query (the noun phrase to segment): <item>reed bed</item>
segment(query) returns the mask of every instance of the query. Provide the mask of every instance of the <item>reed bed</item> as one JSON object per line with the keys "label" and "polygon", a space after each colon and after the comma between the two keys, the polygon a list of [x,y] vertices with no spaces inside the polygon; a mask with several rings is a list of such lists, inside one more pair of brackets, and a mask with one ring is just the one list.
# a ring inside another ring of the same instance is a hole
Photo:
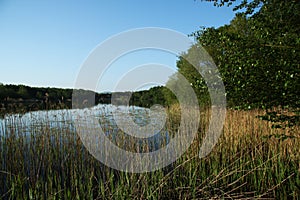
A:
{"label": "reed bed", "polygon": [[[160,170],[139,174],[122,172],[106,167],[89,154],[83,145],[79,137],[67,121],[59,126],[51,126],[47,121],[33,125],[29,129],[18,117],[12,117],[2,123],[0,130],[0,199],[248,199],[252,198],[261,199],[300,199],[300,134],[299,127],[283,130],[273,129],[270,123],[259,119],[255,116],[263,114],[262,110],[239,111],[235,110],[227,110],[226,119],[222,135],[218,143],[207,157],[200,159],[197,155],[210,119],[210,109],[201,109],[200,127],[196,138],[185,154],[172,164]],[[173,106],[168,109],[169,117],[167,121],[167,128],[171,136],[178,132],[180,124],[180,107]],[[118,133],[115,140],[120,146],[124,145],[122,138],[122,133]],[[132,146],[127,146],[127,150],[137,151],[137,147],[131,142]],[[103,126],[108,133],[114,129],[110,126]],[[280,137],[285,135],[294,137]],[[147,152],[147,147],[142,149]]]}

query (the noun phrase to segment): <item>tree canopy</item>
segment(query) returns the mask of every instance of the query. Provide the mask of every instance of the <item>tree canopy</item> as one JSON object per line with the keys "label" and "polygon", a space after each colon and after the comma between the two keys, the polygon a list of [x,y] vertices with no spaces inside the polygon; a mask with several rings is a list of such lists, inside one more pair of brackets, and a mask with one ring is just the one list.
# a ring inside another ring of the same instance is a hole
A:
{"label": "tree canopy", "polygon": [[[227,25],[217,28],[210,27],[201,29],[192,34],[197,40],[197,44],[202,45],[211,56],[218,67],[223,79],[226,89],[228,102],[230,106],[236,106],[245,108],[252,107],[258,107],[267,108],[275,106],[292,107],[299,107],[299,90],[300,86],[299,77],[300,40],[299,36],[300,30],[300,6],[299,1],[261,0],[255,0],[250,2],[244,1],[233,9],[238,9],[247,8],[242,12],[237,13],[234,19]],[[205,83],[203,79],[187,61],[181,58],[177,64],[180,73],[187,77],[195,89],[204,95],[206,93],[200,88],[205,88]],[[232,0],[228,1],[224,0],[219,1],[214,0],[215,4],[221,6],[235,1]],[[253,11],[259,8],[256,12]]]}

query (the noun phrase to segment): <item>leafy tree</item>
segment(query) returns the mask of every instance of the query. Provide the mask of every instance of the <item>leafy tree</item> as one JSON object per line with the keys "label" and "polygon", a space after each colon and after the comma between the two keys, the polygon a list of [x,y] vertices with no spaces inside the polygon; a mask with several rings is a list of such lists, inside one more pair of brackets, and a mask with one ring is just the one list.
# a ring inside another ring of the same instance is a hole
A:
{"label": "leafy tree", "polygon": [[[300,1],[264,0],[257,0],[249,1],[245,0],[233,8],[239,10],[234,19],[227,25],[217,28],[204,28],[192,34],[197,39],[197,43],[190,49],[196,48],[201,45],[211,56],[218,67],[225,85],[227,95],[228,105],[232,107],[243,108],[253,108],[258,107],[267,109],[267,115],[261,118],[276,122],[286,123],[294,125],[299,123],[299,114],[300,94],[299,90],[300,86],[300,68],[299,64],[300,52]],[[178,72],[186,77],[196,92],[199,99],[203,102],[207,102],[207,93],[204,80],[185,58],[193,52],[189,50],[177,61]],[[285,116],[279,113],[275,113],[268,110],[278,106],[289,109],[296,114],[291,117]],[[216,6],[231,5],[236,0],[206,0],[214,2]],[[171,77],[168,84],[176,85],[180,85],[180,82],[176,82],[176,78]],[[275,126],[282,127],[281,125]]]}
{"label": "leafy tree", "polygon": [[[203,28],[193,34],[198,39],[198,44],[202,45],[213,58],[221,73],[226,88],[229,105],[243,107],[261,107],[268,108],[274,106],[282,106],[299,107],[299,65],[297,61],[299,57],[299,26],[300,28],[299,20],[300,16],[299,2],[294,1],[290,1],[268,0],[270,1],[243,1],[240,5],[235,7],[235,9],[247,8],[245,11],[237,14],[230,24],[219,28]],[[177,64],[179,70],[191,83],[194,88],[198,92],[205,88],[203,85],[203,80],[195,70],[182,57]],[[220,4],[234,1],[213,1]],[[255,13],[254,10],[260,6],[260,10]]]}
{"label": "leafy tree", "polygon": [[37,91],[35,97],[40,100],[44,98],[44,96],[42,92],[41,91]]}
{"label": "leafy tree", "polygon": [[26,86],[20,85],[17,93],[20,98],[27,99],[29,98],[29,94],[27,90]]}
{"label": "leafy tree", "polygon": [[[266,2],[268,2],[268,0],[242,0],[238,5],[234,6],[233,11],[244,10],[243,14],[244,13],[248,15],[254,14],[253,13],[254,11],[259,8]],[[235,0],[200,0],[202,1],[213,2],[215,6],[221,7],[227,5],[225,6],[230,6],[234,3],[238,1]]]}

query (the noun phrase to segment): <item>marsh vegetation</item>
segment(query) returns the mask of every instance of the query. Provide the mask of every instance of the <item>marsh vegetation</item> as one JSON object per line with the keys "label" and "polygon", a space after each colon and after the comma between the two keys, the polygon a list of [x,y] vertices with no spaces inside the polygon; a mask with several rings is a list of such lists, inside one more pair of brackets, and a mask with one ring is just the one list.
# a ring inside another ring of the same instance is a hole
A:
{"label": "marsh vegetation", "polygon": [[[198,151],[210,118],[210,109],[202,109],[200,127],[197,137],[186,153],[174,163],[158,171],[139,174],[121,172],[107,167],[94,158],[85,148],[65,112],[57,112],[56,119],[49,111],[27,115],[27,120],[31,120],[30,124],[26,123],[20,115],[9,115],[1,121],[0,152],[0,193],[2,199],[139,199],[159,199],[172,198],[176,199],[239,198],[281,198],[298,199],[300,192],[300,157],[299,127],[295,126],[284,131],[272,128],[272,123],[258,119],[257,116],[264,114],[262,110],[241,111],[228,109],[223,134],[218,143],[209,156],[199,159]],[[171,106],[168,111],[168,119],[166,127],[171,134],[176,134],[179,118],[179,106]],[[113,134],[114,129],[111,125],[103,127],[108,134]],[[127,150],[136,151],[136,146],[128,146]]]}

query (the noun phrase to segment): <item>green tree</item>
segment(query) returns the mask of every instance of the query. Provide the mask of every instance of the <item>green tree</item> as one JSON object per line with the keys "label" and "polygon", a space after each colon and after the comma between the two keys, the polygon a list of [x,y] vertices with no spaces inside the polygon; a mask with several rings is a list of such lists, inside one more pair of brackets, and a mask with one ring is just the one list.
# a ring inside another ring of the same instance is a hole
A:
{"label": "green tree", "polygon": [[[275,122],[283,122],[288,121],[288,126],[292,125],[299,124],[299,114],[300,94],[299,90],[300,86],[300,68],[299,64],[300,52],[300,1],[264,0],[258,0],[248,1],[244,0],[238,5],[234,7],[234,10],[239,10],[234,19],[227,25],[217,28],[203,28],[193,34],[199,42],[190,49],[202,45],[212,57],[217,66],[218,66],[226,88],[228,102],[230,106],[242,108],[248,108],[261,107],[267,110],[275,106],[280,106],[292,110],[296,115],[290,117],[276,113],[270,112],[262,118]],[[198,93],[198,96],[205,91],[204,81],[190,64],[183,58],[192,52],[188,52],[177,63],[178,71],[184,75]],[[218,6],[229,5],[235,0],[206,0],[214,2]],[[168,82],[171,84],[178,84],[173,78]]]}
{"label": "green tree", "polygon": [[[247,8],[244,12],[237,13],[236,17],[232,20],[230,24],[219,28],[203,28],[193,34],[197,39],[198,44],[202,45],[213,58],[219,69],[226,87],[227,97],[231,106],[248,107],[261,107],[268,108],[274,106],[279,106],[299,107],[299,65],[297,61],[300,57],[299,52],[299,26],[299,14],[300,10],[298,1],[292,1],[266,0],[264,1],[244,1],[234,9]],[[187,62],[181,58],[178,62],[178,69],[191,83],[195,89],[203,88],[203,80]],[[234,1],[213,1],[220,4]],[[260,8],[257,12],[253,10]]]}
{"label": "green tree", "polygon": [[0,84],[0,98],[1,100],[5,98],[6,96],[6,90],[5,86],[1,83]]}
{"label": "green tree", "polygon": [[17,95],[21,98],[26,99],[30,98],[29,94],[27,90],[26,86],[20,85],[18,90]]}

